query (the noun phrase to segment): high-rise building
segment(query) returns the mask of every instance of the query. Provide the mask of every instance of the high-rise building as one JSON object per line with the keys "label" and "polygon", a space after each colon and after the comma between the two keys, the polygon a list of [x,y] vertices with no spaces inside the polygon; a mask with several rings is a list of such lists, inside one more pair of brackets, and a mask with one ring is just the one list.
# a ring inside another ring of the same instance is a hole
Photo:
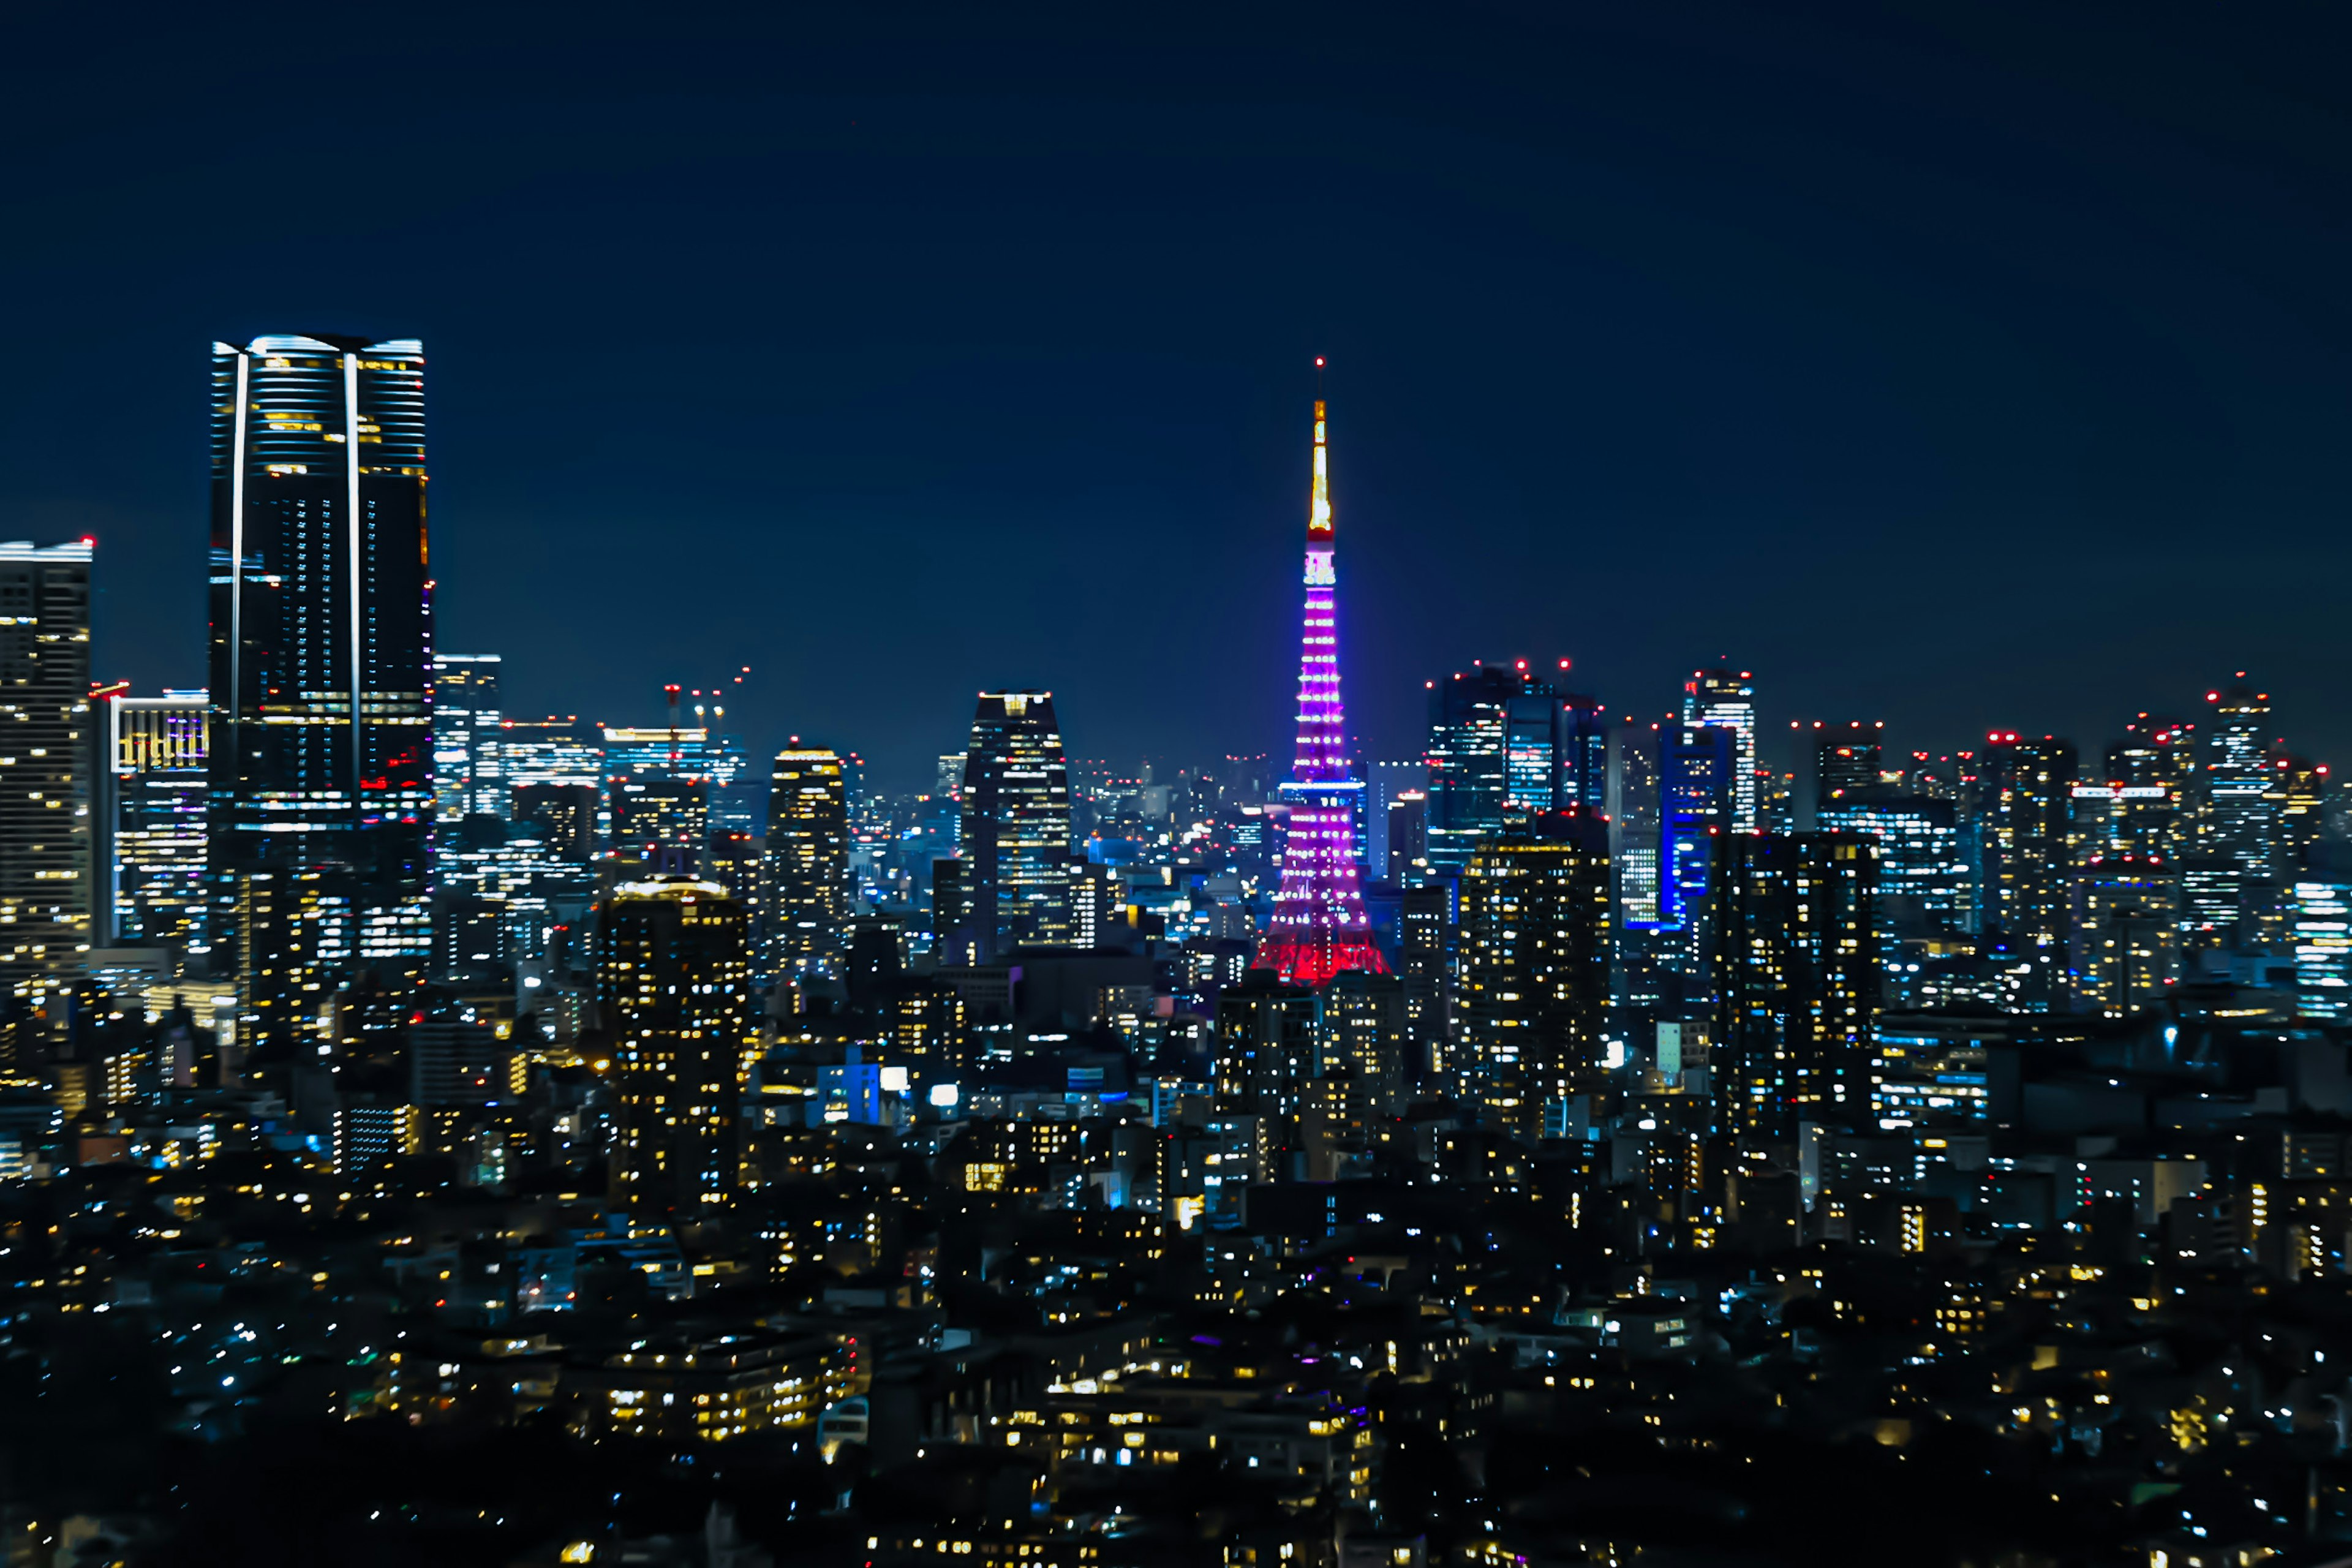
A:
{"label": "high-rise building", "polygon": [[1069,895],[1072,828],[1067,759],[1050,691],[1009,690],[980,693],[960,789],[961,857],[967,864],[962,894],[982,957],[1019,945],[1065,945],[1074,934]]}
{"label": "high-rise building", "polygon": [[[2126,808],[2116,814],[2122,837],[2113,847],[2176,859],[2195,852],[2194,797],[2197,790],[2198,763],[2193,727],[2180,721],[2142,712],[2126,725],[2126,737],[2107,749],[2105,783],[2134,793],[2123,798]],[[2147,793],[2152,788],[2161,788],[2161,795]]]}
{"label": "high-rise building", "polygon": [[499,704],[499,656],[436,653],[432,658],[435,677],[433,722],[435,816],[439,823],[454,825],[468,815],[509,816],[510,805],[509,788],[501,765],[502,718]]}
{"label": "high-rise building", "polygon": [[612,1169],[614,1200],[635,1213],[687,1218],[714,1215],[730,1203],[740,1182],[739,1116],[740,1079],[759,1038],[749,991],[749,918],[719,884],[687,876],[666,875],[616,886],[600,911],[598,993],[608,1039],[615,1099]]}
{"label": "high-rise building", "polygon": [[19,541],[0,545],[0,767],[5,767],[5,789],[0,789],[0,978],[18,998],[71,987],[90,945],[94,898],[91,856],[92,762],[89,660],[91,544],[86,541],[44,547]]}
{"label": "high-rise building", "polygon": [[1365,791],[1349,758],[1339,656],[1334,525],[1328,488],[1326,405],[1319,398],[1315,403],[1309,517],[1305,556],[1305,593],[1295,758],[1291,776],[1280,785],[1280,796],[1289,805],[1275,910],[1255,962],[1295,984],[1319,985],[1344,970],[1387,973],[1387,963],[1375,945],[1361,895],[1360,848],[1356,829]]}
{"label": "high-rise building", "polygon": [[1884,781],[1883,722],[1853,721],[1840,724],[1815,723],[1812,728],[1816,814],[1826,804],[1862,791],[1877,788]]}
{"label": "high-rise building", "polygon": [[1396,795],[1389,804],[1387,814],[1387,879],[1394,883],[1408,884],[1425,879],[1429,870],[1428,853],[1427,795],[1422,791],[1405,791]]}
{"label": "high-rise building", "polygon": [[592,785],[536,783],[516,786],[511,793],[511,816],[518,826],[536,824],[535,832],[552,853],[583,862],[592,858],[602,837],[598,825],[603,813],[600,792]]}
{"label": "high-rise building", "polygon": [[2273,757],[2270,787],[2266,792],[2274,838],[2274,867],[2277,877],[2290,880],[2303,871],[2323,836],[2334,790],[2329,767],[2301,757],[2283,754]]}
{"label": "high-rise building", "polygon": [[2126,852],[2092,854],[2076,868],[2073,878],[2069,998],[2075,1009],[2119,1018],[2157,1006],[2179,979],[2180,968],[2180,885],[2177,866],[2162,857]]}
{"label": "high-rise building", "polygon": [[689,863],[697,864],[711,830],[708,779],[629,776],[615,778],[610,797],[614,842],[618,851],[652,860],[667,850],[677,852]]}
{"label": "high-rise building", "polygon": [[1990,733],[1982,760],[1990,826],[1982,903],[1988,923],[1999,925],[2012,955],[2005,990],[2013,1011],[2051,1011],[2063,1007],[2069,927],[2069,832],[2078,766],[2073,744],[2049,737],[2032,742],[2009,731]]}
{"label": "high-rise building", "polygon": [[1610,998],[1611,889],[1606,826],[1596,816],[1576,812],[1517,816],[1498,838],[1479,847],[1461,881],[1460,983],[1461,1045],[1453,1067],[1463,1098],[1479,1105],[1483,1119],[1528,1142],[1563,1134],[1569,1100],[1605,1087],[1603,1024]]}
{"label": "high-rise building", "polygon": [[2272,787],[2268,731],[2272,711],[2269,695],[2253,689],[2242,670],[2231,685],[2207,694],[2215,712],[2206,737],[2200,854],[2234,858],[2251,879],[2267,879],[2277,873],[2273,860],[2275,812],[2267,796]]}
{"label": "high-rise building", "polygon": [[[373,969],[389,984],[419,978],[430,956],[426,833],[433,813],[431,580],[427,574],[423,351],[415,341],[269,335],[243,347],[213,345],[210,869],[215,951],[236,952],[245,940],[234,931],[247,877],[266,872],[274,879],[271,904],[291,885],[344,887],[353,937],[348,963]],[[242,1011],[256,1017],[261,977],[240,971]],[[318,966],[298,955],[277,974],[312,974]]]}
{"label": "high-rise building", "polygon": [[601,730],[572,717],[540,720],[501,719],[499,746],[500,767],[511,797],[508,814],[516,821],[541,821],[544,841],[555,852],[584,861],[611,841],[611,815],[605,794],[605,763]]}
{"label": "high-rise building", "polygon": [[851,911],[848,809],[842,758],[830,749],[793,746],[779,752],[773,761],[766,843],[769,909],[767,971],[778,974],[805,973],[828,969],[840,952]]}
{"label": "high-rise building", "polygon": [[1607,812],[1611,748],[1610,731],[1603,707],[1596,697],[1565,692],[1559,696],[1558,723],[1559,766],[1554,798],[1556,810],[1580,810],[1596,815]]}
{"label": "high-rise building", "polygon": [[1730,830],[1750,834],[1759,829],[1757,736],[1753,679],[1750,672],[1717,668],[1698,670],[1685,682],[1682,718],[1685,725],[1706,725],[1728,729],[1736,734]]}
{"label": "high-rise building", "polygon": [[1617,782],[1611,812],[1612,859],[1617,868],[1622,929],[1653,929],[1659,920],[1661,809],[1657,725],[1642,731],[1633,728],[1629,715],[1612,750],[1617,757]]}
{"label": "high-rise building", "polygon": [[1844,833],[1728,836],[1720,841],[1722,875],[1717,892],[1721,1001],[1712,1064],[1722,1121],[1728,1130],[1746,1137],[1786,1137],[1803,1121],[1841,1128],[1864,1125],[1873,1110],[1871,1070],[1874,1023],[1880,1007],[1879,942],[1876,928],[1877,847],[1874,841]]}
{"label": "high-rise building", "polygon": [[207,831],[209,697],[203,692],[176,692],[155,698],[104,696],[106,735],[95,780],[99,799],[95,812],[96,929],[102,946],[166,946],[189,951],[202,946]]}
{"label": "high-rise building", "polygon": [[1677,938],[1666,946],[1687,985],[1698,985],[1712,910],[1710,893],[1717,841],[1731,830],[1737,772],[1734,732],[1727,727],[1669,722],[1660,727],[1657,779],[1659,806],[1657,930]]}
{"label": "high-rise building", "polygon": [[551,718],[536,721],[505,718],[501,720],[499,747],[502,771],[509,789],[541,784],[587,788],[601,793],[605,778],[605,756],[601,730],[572,718]]}
{"label": "high-rise building", "polygon": [[2292,937],[2300,1011],[2305,1016],[2341,1020],[2352,1016],[2352,868],[2339,863],[2308,871],[2291,887],[2293,919]]}
{"label": "high-rise building", "polygon": [[1409,1056],[1411,1033],[1402,981],[1399,977],[1352,971],[1338,974],[1324,989],[1318,1028],[1318,1049],[1323,1075],[1329,1076],[1335,1068],[1346,1069],[1356,1112],[1370,1118],[1399,1115],[1410,1100]]}
{"label": "high-rise building", "polygon": [[1852,834],[1874,839],[1879,848],[1878,876],[1882,933],[1928,930],[1955,932],[1975,930],[1977,885],[1973,868],[1962,853],[1954,802],[1902,793],[1890,786],[1877,790],[1853,792],[1823,803],[1816,815],[1821,831]]}
{"label": "high-rise building", "polygon": [[1410,1054],[1406,1071],[1414,1084],[1429,1081],[1445,1072],[1457,929],[1454,915],[1455,879],[1409,884],[1400,897],[1398,971],[1402,981]]}
{"label": "high-rise building", "polygon": [[1507,814],[1583,808],[1602,811],[1608,785],[1608,724],[1597,699],[1566,691],[1551,674],[1533,671],[1524,658],[1505,666],[1481,663],[1444,681],[1429,681],[1430,727],[1426,757],[1430,859],[1441,872],[1458,874],[1479,845],[1500,836]]}
{"label": "high-rise building", "polygon": [[1425,799],[1427,773],[1425,762],[1419,757],[1407,761],[1372,763],[1369,771],[1367,803],[1364,815],[1364,834],[1369,848],[1366,868],[1369,874],[1393,881],[1404,880],[1405,869],[1417,853],[1398,854],[1391,837],[1397,801],[1408,797]]}

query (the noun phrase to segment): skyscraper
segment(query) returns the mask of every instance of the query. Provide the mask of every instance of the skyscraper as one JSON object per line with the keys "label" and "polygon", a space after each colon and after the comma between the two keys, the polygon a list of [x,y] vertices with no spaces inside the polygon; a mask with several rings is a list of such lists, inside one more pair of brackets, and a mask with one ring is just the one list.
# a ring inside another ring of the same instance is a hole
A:
{"label": "skyscraper", "polygon": [[1851,1128],[1863,1125],[1873,1106],[1870,1066],[1874,1020],[1879,1009],[1879,942],[1875,930],[1877,853],[1874,842],[1844,833],[1731,836],[1722,841],[1722,879],[1717,891],[1722,1003],[1715,1066],[1724,1123],[1738,1134],[1784,1137],[1802,1120]]}
{"label": "skyscraper", "polygon": [[961,854],[968,865],[961,891],[982,958],[1019,945],[1066,945],[1074,931],[1070,903],[1071,801],[1066,756],[1050,691],[1011,690],[980,693],[961,786]]}
{"label": "skyscraper", "polygon": [[2269,694],[2253,690],[2242,670],[2231,685],[2208,694],[2216,710],[2205,746],[2204,817],[2200,853],[2236,860],[2251,879],[2273,876],[2272,825],[2274,814],[2265,796],[2272,785],[2264,732],[2272,717]]}
{"label": "skyscraper", "polygon": [[435,816],[439,823],[453,825],[467,815],[509,816],[511,804],[501,764],[502,719],[499,700],[499,655],[435,654],[433,660],[435,678],[433,718]]}
{"label": "skyscraper", "polygon": [[766,844],[769,897],[768,971],[779,974],[805,973],[828,966],[840,952],[850,912],[849,826],[843,759],[830,749],[795,746],[778,752],[773,763]]}
{"label": "skyscraper", "polygon": [[1731,730],[1737,738],[1733,748],[1734,770],[1730,829],[1743,834],[1759,830],[1757,738],[1753,679],[1749,672],[1720,668],[1696,670],[1685,684],[1682,719],[1686,725],[1703,724]]}
{"label": "skyscraper", "polygon": [[1454,1066],[1464,1097],[1479,1106],[1483,1119],[1528,1142],[1560,1133],[1569,1099],[1604,1088],[1602,1026],[1610,997],[1611,889],[1606,826],[1596,814],[1538,813],[1514,819],[1499,838],[1478,848],[1463,876],[1460,947],[1462,1048]]}
{"label": "skyscraper", "polygon": [[[433,812],[431,595],[426,550],[423,350],[415,341],[270,335],[242,348],[214,344],[210,874],[213,910],[233,928],[244,878],[260,871],[311,888],[342,885],[353,934],[349,962],[402,979],[420,975],[429,956],[425,830]],[[240,975],[244,1009],[251,1015],[258,976]],[[296,960],[275,973],[305,973],[315,966]],[[236,951],[220,932],[215,947]]]}
{"label": "skyscraper", "polygon": [[685,876],[660,876],[616,887],[600,911],[599,1001],[609,1037],[615,1101],[612,1170],[614,1200],[635,1212],[687,1218],[714,1215],[730,1202],[739,1183],[739,1080],[758,1037],[749,996],[748,919],[719,884]]}
{"label": "skyscraper", "polygon": [[1349,757],[1338,650],[1334,525],[1328,489],[1326,405],[1319,398],[1315,403],[1310,508],[1304,573],[1305,596],[1294,767],[1279,792],[1290,805],[1275,911],[1255,961],[1294,984],[1318,985],[1344,970],[1388,971],[1374,943],[1361,895],[1356,821],[1365,790]]}
{"label": "skyscraper", "polygon": [[1990,733],[1982,762],[1991,829],[1987,844],[1985,917],[2005,932],[2016,959],[2007,989],[2012,1009],[2047,1012],[2063,1005],[2069,925],[2069,832],[2077,762],[2074,745],[2049,736],[2039,742],[2022,739],[2013,731]]}
{"label": "skyscraper", "polygon": [[1430,727],[1426,756],[1430,859],[1442,871],[1458,874],[1480,845],[1500,835],[1506,814],[1604,807],[1608,771],[1608,726],[1597,699],[1566,691],[1551,675],[1535,672],[1524,658],[1505,666],[1481,663],[1444,681],[1429,681]]}
{"label": "skyscraper", "polygon": [[1812,734],[1816,813],[1828,803],[1882,784],[1884,765],[1883,722],[1854,721],[1838,724],[1814,723]]}
{"label": "skyscraper", "polygon": [[6,788],[0,790],[0,981],[18,998],[72,984],[89,944],[92,910],[89,633],[91,545],[88,541],[45,547],[21,542],[0,544],[0,767],[5,767]]}
{"label": "skyscraper", "polygon": [[2073,878],[2069,998],[2074,1008],[2118,1018],[2156,1006],[2179,977],[2180,889],[2177,868],[2162,857],[2120,853],[2095,853],[2076,868]]}
{"label": "skyscraper", "polygon": [[186,949],[202,942],[207,837],[208,696],[200,691],[146,698],[116,694],[105,700],[106,737],[97,774],[95,854],[98,942],[105,946],[167,946]]}

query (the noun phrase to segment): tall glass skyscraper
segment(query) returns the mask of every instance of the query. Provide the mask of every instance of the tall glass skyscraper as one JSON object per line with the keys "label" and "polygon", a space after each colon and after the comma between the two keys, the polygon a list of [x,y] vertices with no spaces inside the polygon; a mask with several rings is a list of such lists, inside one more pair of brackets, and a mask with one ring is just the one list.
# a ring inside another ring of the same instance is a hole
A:
{"label": "tall glass skyscraper", "polygon": [[433,714],[436,818],[452,826],[468,815],[509,816],[510,799],[501,763],[502,721],[499,696],[500,656],[436,654],[433,661],[436,679]]}
{"label": "tall glass skyscraper", "polygon": [[830,749],[795,746],[779,752],[774,760],[765,846],[768,889],[768,969],[778,975],[835,970],[848,928],[851,903],[850,831],[843,758]]}
{"label": "tall glass skyscraper", "polygon": [[1024,944],[1066,945],[1075,931],[1070,900],[1071,803],[1067,760],[1050,691],[1010,690],[979,695],[961,787],[961,852],[966,866],[966,910],[982,958]]}
{"label": "tall glass skyscraper", "polygon": [[1566,691],[1549,675],[1532,673],[1526,659],[1508,665],[1485,665],[1430,684],[1430,729],[1426,757],[1430,860],[1439,869],[1458,875],[1479,847],[1501,835],[1506,815],[1582,808],[1598,813],[1604,807],[1608,769],[1608,728],[1598,700]]}
{"label": "tall glass skyscraper", "polygon": [[0,764],[5,764],[8,787],[0,794],[0,979],[20,998],[71,984],[89,946],[93,900],[90,857],[89,631],[91,547],[83,542],[44,546],[21,542],[0,544]]}
{"label": "tall glass skyscraper", "polygon": [[[213,712],[209,864],[216,951],[235,952],[238,910],[284,910],[285,899],[247,897],[243,883],[256,875],[299,879],[320,899],[347,900],[350,962],[391,980],[420,974],[430,957],[426,830],[433,814],[431,595],[426,533],[423,349],[416,341],[268,335],[241,348],[215,342],[213,353],[211,691]],[[271,986],[331,987],[333,979],[299,957],[300,942],[271,934],[259,944],[284,956],[267,984],[247,969],[240,982],[246,1017],[286,1017],[296,997],[260,997]]]}
{"label": "tall glass skyscraper", "polygon": [[1727,728],[1735,733],[1731,827],[1734,832],[1753,833],[1759,830],[1757,737],[1753,679],[1749,672],[1718,668],[1696,671],[1685,686],[1683,722]]}
{"label": "tall glass skyscraper", "polygon": [[2200,853],[2234,859],[2251,879],[2273,874],[2273,808],[2265,797],[2272,785],[2265,732],[2272,714],[2269,694],[2254,691],[2241,670],[2231,685],[2208,695],[2215,709],[2214,721],[2206,737],[2205,810]]}

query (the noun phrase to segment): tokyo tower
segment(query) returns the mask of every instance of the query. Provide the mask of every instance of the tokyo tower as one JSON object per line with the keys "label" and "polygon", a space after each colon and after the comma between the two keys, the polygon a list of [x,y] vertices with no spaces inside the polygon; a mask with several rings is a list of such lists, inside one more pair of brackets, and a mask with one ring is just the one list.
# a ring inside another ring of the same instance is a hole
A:
{"label": "tokyo tower", "polygon": [[1374,944],[1362,899],[1353,829],[1365,791],[1348,756],[1338,657],[1335,607],[1334,529],[1328,491],[1326,405],[1319,397],[1314,404],[1313,479],[1305,558],[1305,602],[1294,769],[1279,791],[1289,806],[1280,882],[1271,925],[1255,958],[1255,967],[1275,969],[1292,984],[1318,987],[1343,971],[1388,972],[1385,962]]}

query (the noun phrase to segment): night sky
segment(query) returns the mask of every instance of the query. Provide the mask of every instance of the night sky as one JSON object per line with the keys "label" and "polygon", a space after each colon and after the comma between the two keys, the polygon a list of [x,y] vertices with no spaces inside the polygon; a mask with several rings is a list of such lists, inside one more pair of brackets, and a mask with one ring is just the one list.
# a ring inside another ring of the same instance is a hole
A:
{"label": "night sky", "polygon": [[756,745],[798,733],[866,753],[884,784],[914,785],[961,738],[982,686],[1050,686],[1075,753],[1127,761],[1287,748],[1314,353],[1328,354],[1347,696],[1373,754],[1417,749],[1426,679],[1486,658],[1562,657],[1618,710],[1662,711],[1689,668],[1724,655],[1757,674],[1768,735],[1794,718],[1884,718],[1894,745],[1948,748],[1993,725],[2103,744],[2139,708],[2192,709],[2231,668],[2252,668],[2299,751],[2352,758],[2346,601],[2352,383],[2352,153],[2341,8],[1948,5],[1692,5],[828,10],[828,20],[657,7],[265,8],[20,6],[0,61],[0,279],[11,313],[0,380],[0,535],[100,540],[99,674],[152,689],[203,683],[207,345],[275,331],[419,336],[426,343],[441,647],[505,655],[508,710],[656,722],[663,681],[700,685],[752,666],[737,713]]}

